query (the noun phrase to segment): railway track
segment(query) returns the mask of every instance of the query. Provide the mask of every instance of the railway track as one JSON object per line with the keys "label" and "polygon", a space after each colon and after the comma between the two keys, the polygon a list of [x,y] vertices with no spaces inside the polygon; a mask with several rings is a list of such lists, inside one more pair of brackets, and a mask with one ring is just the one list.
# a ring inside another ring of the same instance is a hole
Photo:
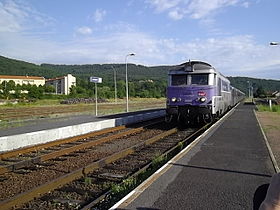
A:
{"label": "railway track", "polygon": [[[108,136],[97,135],[95,140],[88,140],[94,137],[84,138],[81,140],[69,140],[69,142],[52,146],[51,152],[44,153],[43,151],[50,151],[50,147],[44,146],[42,152],[35,151],[39,156],[32,157],[27,160],[22,160],[11,167],[6,167],[7,171],[0,176],[0,187],[2,191],[0,195],[1,200],[0,204],[3,209],[16,208],[18,207],[26,209],[48,209],[52,208],[63,209],[67,209],[80,208],[87,205],[93,206],[113,188],[123,181],[128,179],[131,175],[139,173],[138,170],[146,167],[153,162],[153,160],[172,148],[176,147],[184,142],[187,136],[192,136],[195,130],[180,131],[176,128],[171,128],[162,122],[158,124],[153,123],[148,126],[127,129],[119,128],[113,132],[109,132]],[[2,159],[11,159],[12,155],[8,157],[2,156]],[[27,152],[22,152],[26,155],[31,154]]]}
{"label": "railway track", "polygon": [[[143,140],[143,137],[141,138],[134,137],[136,134],[131,134],[137,132],[141,136],[151,136],[160,133],[162,130],[156,127],[155,122],[148,122],[150,123],[145,122],[146,126],[138,124],[138,126],[122,129],[118,131],[96,136],[95,138],[81,139],[84,144],[73,145],[75,148],[80,150],[69,153],[69,148],[65,148],[63,144],[60,150],[54,150],[50,153],[47,154],[49,159],[51,155],[53,159],[38,162],[39,156],[45,155],[44,151],[50,151],[48,147],[46,150],[47,145],[41,145],[41,150],[36,151],[37,147],[33,148],[27,148],[34,151],[31,154],[26,151],[17,150],[17,154],[25,153],[17,157],[12,157],[14,153],[6,154],[0,154],[7,159],[6,160],[10,159],[12,166],[14,170],[6,172],[0,176],[0,199],[1,201],[18,194],[43,184],[58,177],[66,174],[90,163],[99,160],[120,150],[119,147],[125,148],[130,146],[139,142],[139,138]],[[135,138],[130,141],[126,142],[125,139],[130,139],[130,136]],[[33,153],[37,156],[33,157],[29,157],[30,154],[33,155]],[[61,156],[58,156],[57,152],[61,153]],[[116,139],[118,134],[119,132],[119,139]],[[94,144],[96,146],[87,147]],[[107,149],[109,145],[112,149]],[[26,160],[22,160],[23,155]],[[63,140],[58,142],[62,144]],[[66,151],[66,153],[62,153],[61,151]],[[142,131],[142,135],[138,132]],[[57,145],[53,145],[57,149]],[[74,147],[70,147],[72,151]],[[73,143],[80,143],[79,141]],[[55,142],[50,143],[55,144]]]}
{"label": "railway track", "polygon": [[42,163],[42,162],[69,154],[73,152],[88,148],[119,138],[123,136],[131,135],[142,131],[146,128],[162,121],[161,119],[158,119],[132,125],[136,128],[125,126],[120,126],[106,129],[89,133],[82,135],[60,140],[49,142],[44,144],[36,145],[28,147],[15,150],[8,152],[0,153],[0,175],[12,171],[16,171],[22,168],[29,167],[35,164]]}

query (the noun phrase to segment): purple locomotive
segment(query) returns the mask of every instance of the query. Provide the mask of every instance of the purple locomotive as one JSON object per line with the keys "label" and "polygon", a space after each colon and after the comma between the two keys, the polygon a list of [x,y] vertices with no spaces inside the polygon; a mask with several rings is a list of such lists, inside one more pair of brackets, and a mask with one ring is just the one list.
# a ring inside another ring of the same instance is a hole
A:
{"label": "purple locomotive", "polygon": [[232,87],[229,80],[208,63],[200,61],[190,61],[177,66],[169,71],[168,78],[167,96],[166,115],[166,121],[169,122],[176,119],[179,123],[189,124],[192,123],[204,123],[211,122],[215,118],[220,116],[233,106],[243,99],[244,93],[235,88]]}

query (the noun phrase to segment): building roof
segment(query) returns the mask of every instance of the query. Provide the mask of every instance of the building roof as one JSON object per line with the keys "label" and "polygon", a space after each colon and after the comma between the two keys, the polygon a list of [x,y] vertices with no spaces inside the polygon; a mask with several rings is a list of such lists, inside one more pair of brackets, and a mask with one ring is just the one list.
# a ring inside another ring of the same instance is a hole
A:
{"label": "building roof", "polygon": [[29,75],[24,76],[8,75],[0,75],[0,79],[27,79],[32,80],[30,79],[35,80],[45,80],[45,79],[44,77],[32,76],[27,76]]}
{"label": "building roof", "polygon": [[60,80],[65,78],[65,76],[61,76],[61,77],[52,78],[50,79],[46,79],[46,81],[51,81]]}

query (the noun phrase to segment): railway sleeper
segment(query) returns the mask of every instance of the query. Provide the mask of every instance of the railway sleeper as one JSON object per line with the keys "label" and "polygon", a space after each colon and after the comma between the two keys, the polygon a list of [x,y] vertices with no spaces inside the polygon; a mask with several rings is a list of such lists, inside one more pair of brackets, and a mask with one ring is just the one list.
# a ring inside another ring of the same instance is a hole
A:
{"label": "railway sleeper", "polygon": [[66,161],[67,159],[67,157],[60,156],[60,157],[53,158],[52,160],[55,161]]}
{"label": "railway sleeper", "polygon": [[71,153],[63,155],[63,157],[76,157],[80,155],[77,153]]}
{"label": "railway sleeper", "polygon": [[13,172],[17,174],[28,174],[32,172],[34,170],[30,170],[27,168],[22,168],[20,169],[14,170]]}
{"label": "railway sleeper", "polygon": [[62,199],[53,199],[53,202],[56,203],[64,204],[69,207],[72,208],[70,207],[75,207],[77,209],[78,207],[83,205],[84,201],[82,200],[66,199],[60,198]]}
{"label": "railway sleeper", "polygon": [[93,150],[91,149],[87,149],[89,148],[85,149],[79,150],[73,152],[73,153],[82,154],[86,153],[90,150]]}
{"label": "railway sleeper", "polygon": [[21,160],[17,158],[3,158],[2,161],[4,161],[8,163],[10,162],[11,163],[18,162]]}
{"label": "railway sleeper", "polygon": [[30,152],[32,153],[20,154],[18,157],[26,159],[33,158],[37,156],[38,152]]}
{"label": "railway sleeper", "polygon": [[93,193],[88,190],[84,189],[83,190],[80,186],[79,188],[79,184],[77,187],[75,184],[70,184],[66,185],[56,190],[61,192],[63,192],[61,191],[68,193],[74,192],[80,195],[83,195],[87,193],[87,194],[89,193]]}
{"label": "railway sleeper", "polygon": [[45,161],[47,162],[43,162],[37,163],[38,166],[45,167],[49,167],[55,165],[55,163],[50,161]]}
{"label": "railway sleeper", "polygon": [[116,165],[113,165],[109,164],[101,168],[97,171],[92,172],[90,176],[95,176],[99,177],[104,176],[107,174],[109,177],[111,173],[112,178],[114,175],[112,174],[116,174],[116,177],[121,177],[119,176],[125,177],[125,174],[127,174],[127,171],[125,170],[123,170]]}
{"label": "railway sleeper", "polygon": [[0,176],[0,182],[3,182],[9,179],[8,177],[4,176]]}
{"label": "railway sleeper", "polygon": [[1,166],[5,166],[9,165],[9,163],[4,161],[0,161],[0,169],[1,167]]}
{"label": "railway sleeper", "polygon": [[54,151],[58,151],[62,149],[63,148],[59,146],[61,145],[57,146],[54,146],[47,149],[53,152]]}
{"label": "railway sleeper", "polygon": [[37,152],[34,152],[36,155],[40,153],[41,154],[47,154],[53,152],[53,150],[48,149],[44,149]]}
{"label": "railway sleeper", "polygon": [[101,179],[104,183],[105,180],[106,182],[108,181],[116,183],[121,182],[126,176],[126,174],[119,174],[109,173],[110,172],[106,173],[93,175],[90,176],[93,176],[99,180],[100,181]]}

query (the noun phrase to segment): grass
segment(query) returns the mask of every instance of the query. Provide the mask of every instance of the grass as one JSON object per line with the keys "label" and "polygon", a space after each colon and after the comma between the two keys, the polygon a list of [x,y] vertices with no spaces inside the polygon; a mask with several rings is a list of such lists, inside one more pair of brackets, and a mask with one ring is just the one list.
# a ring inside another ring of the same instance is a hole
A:
{"label": "grass", "polygon": [[8,108],[6,107],[12,107],[16,108],[21,107],[29,107],[46,106],[55,106],[60,105],[60,101],[62,100],[59,99],[44,99],[40,100],[37,100],[33,102],[20,102],[16,104],[8,103],[4,105],[2,105],[1,104],[0,109]]}
{"label": "grass", "polygon": [[280,114],[280,105],[272,105],[271,109],[270,106],[266,105],[259,105],[257,106],[258,110],[258,111],[263,112],[267,111],[268,112],[275,112]]}
{"label": "grass", "polygon": [[[33,102],[28,103],[26,102],[22,102],[15,104],[13,104],[9,103],[5,105],[1,105],[0,108],[10,107],[14,107],[37,106],[62,106],[64,105],[59,103],[63,100],[59,99],[43,99],[41,100],[37,100]],[[152,98],[129,98],[129,104],[140,103],[154,103],[165,104],[165,98],[158,98],[160,99]],[[126,103],[126,99],[122,99],[118,98],[117,101],[117,103]],[[109,103],[113,103],[115,103],[115,99],[108,99]],[[72,104],[75,105],[86,105],[84,104]],[[104,103],[104,104],[108,104],[108,103]],[[72,105],[67,105],[70,106]]]}
{"label": "grass", "polygon": [[[0,128],[19,127],[31,120],[45,118],[54,118],[67,116],[74,115],[81,115],[90,114],[95,115],[95,103],[91,104],[60,104],[61,100],[57,99],[45,99],[43,100],[39,100],[29,103],[25,103],[2,105],[0,107]],[[129,112],[148,109],[161,108],[165,108],[165,98],[155,99],[157,98],[129,98]],[[114,99],[113,99],[106,103],[98,103],[98,116],[106,115],[111,114],[122,113],[126,111],[126,98],[122,99],[118,99],[116,104]]]}

